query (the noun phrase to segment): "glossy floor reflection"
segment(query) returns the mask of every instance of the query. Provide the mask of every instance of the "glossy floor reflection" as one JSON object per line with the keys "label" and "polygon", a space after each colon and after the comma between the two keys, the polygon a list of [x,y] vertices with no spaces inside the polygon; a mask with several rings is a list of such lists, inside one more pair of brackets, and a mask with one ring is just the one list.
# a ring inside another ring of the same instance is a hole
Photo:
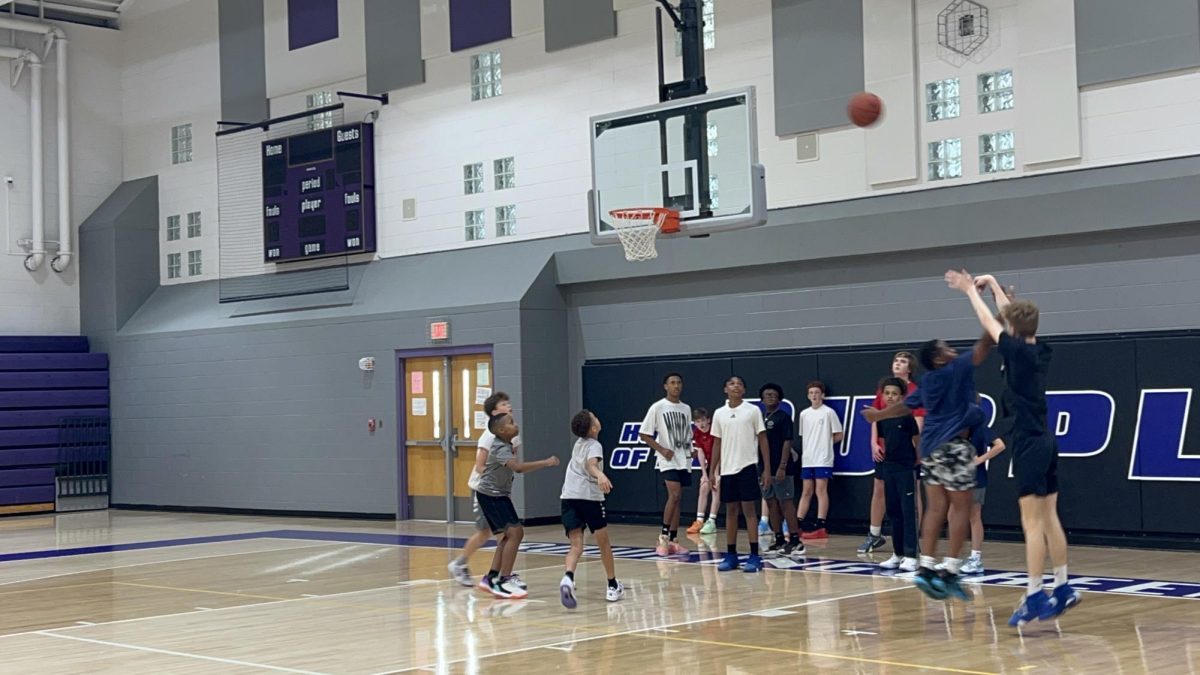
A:
{"label": "glossy floor reflection", "polygon": [[[978,585],[971,604],[928,602],[903,579],[794,570],[718,573],[713,565],[648,559],[620,559],[616,566],[628,592],[619,604],[604,601],[604,575],[598,560],[586,557],[577,574],[580,607],[568,612],[557,601],[562,555],[526,552],[517,563],[531,589],[527,601],[496,600],[448,581],[445,565],[451,553],[421,538],[419,546],[363,542],[364,535],[466,535],[469,527],[422,523],[391,523],[110,512],[7,520],[0,525],[0,673],[44,673],[384,673],[411,669],[431,672],[607,673],[624,671],[754,673],[796,671],[875,673],[1149,672],[1184,673],[1200,671],[1200,623],[1200,603],[1195,599],[1149,597],[1123,593],[1087,593],[1083,604],[1058,623],[1037,624],[1018,633],[1005,623],[1022,590]],[[1177,582],[1195,579],[1195,553],[1075,549],[1075,565],[1081,573],[1152,578],[1154,570]],[[851,561],[858,538],[836,537],[812,555]],[[989,545],[989,562],[999,569],[1019,569],[1019,546]],[[615,543],[634,547],[652,541],[652,528],[613,526]],[[341,533],[344,542],[256,535],[285,529]],[[530,528],[527,541],[561,542],[560,528]],[[137,542],[158,542],[129,550],[107,551],[95,548]],[[472,559],[472,568],[485,571],[490,550]],[[10,554],[57,551],[54,556],[25,559]],[[178,542],[183,537],[212,537],[202,543]]]}

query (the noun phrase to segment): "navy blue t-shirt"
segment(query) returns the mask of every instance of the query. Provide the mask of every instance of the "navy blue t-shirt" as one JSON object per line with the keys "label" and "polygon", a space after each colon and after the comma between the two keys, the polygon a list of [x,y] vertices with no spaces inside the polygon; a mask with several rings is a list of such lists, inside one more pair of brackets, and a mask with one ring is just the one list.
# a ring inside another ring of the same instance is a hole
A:
{"label": "navy blue t-shirt", "polygon": [[[973,429],[971,434],[970,441],[975,448],[978,456],[984,455],[991,447],[995,440],[996,436],[989,427],[984,424],[980,424]],[[977,466],[976,484],[976,488],[987,488],[987,470],[986,463],[982,463]]]}
{"label": "navy blue t-shirt", "polygon": [[977,398],[973,374],[975,369],[972,359],[972,353],[969,349],[941,368],[925,373],[919,388],[905,399],[905,405],[911,409],[925,408],[926,414],[920,442],[921,456],[929,456],[934,449],[956,437],[962,432],[982,422],[982,410],[973,404]]}
{"label": "navy blue t-shirt", "polygon": [[998,349],[1004,358],[1004,375],[1008,395],[1001,397],[1006,409],[1004,413],[1013,417],[1011,433],[1013,437],[1038,436],[1047,434],[1046,380],[1053,349],[1042,343],[1028,343],[1007,333],[1001,333],[998,342]]}

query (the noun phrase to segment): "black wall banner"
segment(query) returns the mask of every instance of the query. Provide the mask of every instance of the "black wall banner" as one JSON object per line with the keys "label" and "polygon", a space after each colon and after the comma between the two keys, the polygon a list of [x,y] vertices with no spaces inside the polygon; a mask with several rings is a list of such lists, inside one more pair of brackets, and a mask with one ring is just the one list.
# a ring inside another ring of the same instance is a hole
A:
{"label": "black wall banner", "polygon": [[[1059,444],[1060,515],[1067,529],[1115,535],[1179,535],[1195,537],[1200,531],[1200,415],[1192,389],[1200,382],[1200,335],[1047,339],[1055,351],[1048,384],[1048,422]],[[604,427],[600,437],[606,456],[606,471],[615,486],[607,501],[610,515],[652,520],[660,515],[666,492],[655,471],[653,453],[638,439],[638,428],[649,405],[663,396],[662,378],[674,370],[685,377],[684,402],[712,411],[724,404],[723,383],[732,373],[745,377],[748,398],[757,396],[758,387],[770,380],[781,385],[797,413],[807,406],[806,383],[817,378],[828,386],[827,402],[841,417],[847,434],[835,450],[835,476],[830,485],[830,524],[861,524],[868,519],[871,486],[870,427],[856,411],[872,402],[879,379],[889,375],[894,348],[864,348],[592,362],[583,366],[583,405],[596,413]],[[1011,475],[1011,452],[1007,451],[990,462],[985,525],[1018,528],[1020,524],[1015,481]],[[993,412],[1001,390],[1000,358],[995,353],[975,373],[986,413]],[[685,520],[694,513],[699,480],[698,470],[682,501]]]}

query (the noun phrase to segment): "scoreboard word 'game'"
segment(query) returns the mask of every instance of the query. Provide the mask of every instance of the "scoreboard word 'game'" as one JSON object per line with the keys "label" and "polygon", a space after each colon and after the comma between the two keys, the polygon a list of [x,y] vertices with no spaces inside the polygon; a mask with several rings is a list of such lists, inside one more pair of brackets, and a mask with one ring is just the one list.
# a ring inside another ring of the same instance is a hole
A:
{"label": "scoreboard word 'game'", "polygon": [[373,124],[357,123],[262,142],[264,230],[264,262],[282,262],[351,253],[372,252],[376,250],[373,138]]}

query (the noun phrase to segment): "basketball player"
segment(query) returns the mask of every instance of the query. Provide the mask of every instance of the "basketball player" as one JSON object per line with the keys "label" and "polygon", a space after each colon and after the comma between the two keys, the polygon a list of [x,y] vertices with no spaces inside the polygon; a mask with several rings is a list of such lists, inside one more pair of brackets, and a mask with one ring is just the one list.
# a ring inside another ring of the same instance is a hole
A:
{"label": "basketball player", "polygon": [[[1007,401],[1012,405],[1013,421],[1010,438],[1013,449],[1013,469],[1018,482],[1019,504],[1025,538],[1028,575],[1028,592],[1008,622],[1012,626],[1020,626],[1032,621],[1057,617],[1082,601],[1082,595],[1069,585],[1067,567],[1068,555],[1066,537],[1057,513],[1057,444],[1054,436],[1046,427],[1046,379],[1052,354],[1050,347],[1037,341],[1039,309],[1029,300],[1010,300],[993,276],[987,275],[974,279],[964,271],[949,270],[944,274],[948,285],[966,294],[981,324],[1004,358]],[[1042,582],[1047,549],[1053,564],[1055,588],[1049,596],[1043,591]],[[991,290],[1003,322],[997,321],[980,294],[980,287]]]}
{"label": "basketball player", "polygon": [[[759,388],[759,398],[763,405],[764,426],[769,448],[770,463],[763,467],[764,472],[773,476],[772,485],[763,488],[762,495],[767,505],[771,529],[774,533],[774,541],[767,550],[768,555],[803,556],[805,552],[793,506],[796,468],[792,455],[792,442],[795,430],[791,414],[780,406],[784,396],[781,385],[768,383]],[[788,526],[789,537],[785,542],[784,523]]]}
{"label": "basketball player", "polygon": [[[466,542],[459,556],[450,562],[448,568],[452,577],[462,585],[469,587],[475,585],[468,567],[469,558],[487,542],[491,534],[487,523],[479,509],[478,501],[475,496],[476,485],[485,465],[488,454],[495,437],[490,430],[485,429],[477,442],[475,463],[468,479],[468,486],[472,491],[473,510],[476,516],[476,531]],[[488,418],[498,414],[511,414],[512,406],[508,393],[501,391],[496,391],[484,400],[484,411]],[[501,563],[501,547],[498,541],[490,568],[498,569]],[[510,582],[525,590],[526,585],[519,575],[514,573]],[[484,576],[480,578],[479,586],[481,590],[490,591],[486,584],[488,577]],[[518,437],[513,439],[514,450],[519,454],[522,440]]]}
{"label": "basketball player", "polygon": [[748,573],[761,571],[763,566],[759,550],[758,536],[753,517],[756,503],[761,500],[761,491],[771,486],[773,479],[770,474],[764,474],[760,481],[758,466],[770,466],[769,451],[762,414],[759,408],[744,401],[745,383],[741,377],[734,375],[727,379],[724,390],[728,402],[713,414],[712,433],[714,440],[712,473],[714,487],[726,509],[727,552],[718,567],[718,571],[730,571],[738,568],[737,540],[739,527],[738,515],[745,514],[751,555],[741,569]]}
{"label": "basketball player", "polygon": [[487,589],[496,597],[518,599],[527,597],[527,590],[512,584],[512,570],[524,534],[522,521],[517,514],[510,497],[514,474],[557,466],[560,462],[556,456],[533,462],[523,462],[517,458],[511,442],[520,431],[510,414],[497,414],[489,419],[489,430],[496,436],[478,482],[476,496],[481,511],[493,534],[504,534],[499,544],[501,551],[501,565],[490,570],[487,576]]}
{"label": "basketball player", "polygon": [[[688,528],[687,534],[695,534],[710,535],[715,533],[719,502],[719,497],[714,491],[712,481],[712,458],[713,438],[710,432],[711,426],[711,418],[707,409],[702,407],[693,408],[693,443],[699,451],[696,455],[700,464],[701,472],[701,479],[697,505],[696,521]],[[704,517],[707,508],[708,518]]]}
{"label": "basketball player", "polygon": [[575,570],[583,553],[585,528],[591,530],[598,546],[608,581],[606,599],[610,602],[617,602],[623,595],[623,586],[615,577],[615,564],[610,540],[608,535],[604,499],[612,488],[611,482],[603,472],[603,449],[597,439],[602,427],[600,421],[589,410],[581,410],[571,419],[571,429],[576,441],[566,470],[561,494],[562,506],[562,522],[571,546],[566,558],[566,570],[560,585],[560,598],[566,608],[576,608],[575,585]]}
{"label": "basketball player", "polygon": [[683,378],[679,373],[669,373],[664,377],[663,386],[666,396],[652,405],[648,410],[640,428],[640,439],[656,452],[656,468],[665,484],[667,495],[660,534],[655,552],[661,556],[685,554],[689,551],[677,542],[680,519],[680,504],[683,488],[691,485],[691,456],[693,445],[691,407],[681,401]]}
{"label": "basketball player", "polygon": [[[880,471],[885,452],[884,441],[878,434],[877,425],[871,425],[871,446],[875,471],[871,504],[869,531],[865,541],[856,549],[859,554],[868,554],[886,544],[886,539],[881,535],[885,509],[884,479]],[[891,368],[892,372],[891,377],[900,379],[906,386],[905,395],[911,394],[918,387],[912,378],[915,360],[909,351],[899,351],[894,355]],[[883,385],[881,384],[872,403],[873,408],[880,409],[886,407],[883,394]],[[913,415],[918,427],[923,423],[924,410],[915,410]],[[896,528],[896,522],[891,527]]]}
{"label": "basketball player", "polygon": [[[800,433],[802,441],[801,464],[802,493],[797,510],[797,517],[800,521],[802,539],[827,539],[826,520],[829,508],[828,483],[832,477],[835,460],[833,446],[844,438],[841,421],[835,411],[824,403],[826,387],[822,381],[812,381],[807,384],[807,394],[811,406],[800,412]],[[807,515],[815,492],[817,502],[818,517],[814,523],[808,524]]]}

